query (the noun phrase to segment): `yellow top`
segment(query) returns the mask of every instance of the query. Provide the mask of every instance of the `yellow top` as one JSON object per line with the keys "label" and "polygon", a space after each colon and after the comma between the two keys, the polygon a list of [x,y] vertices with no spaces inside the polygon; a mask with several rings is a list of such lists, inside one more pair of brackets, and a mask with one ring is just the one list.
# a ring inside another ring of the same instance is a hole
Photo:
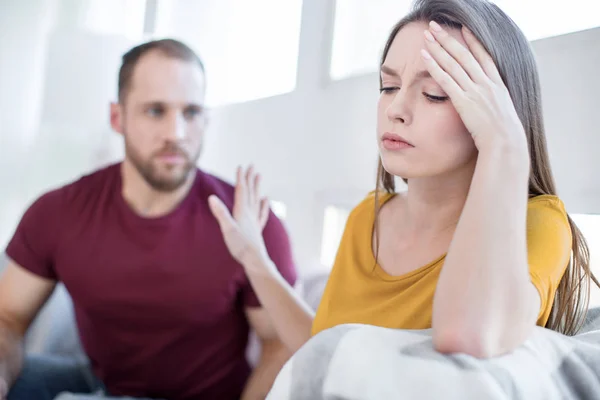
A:
{"label": "yellow top", "polygon": [[[429,264],[401,276],[390,276],[376,263],[372,248],[372,239],[375,217],[375,197],[372,193],[350,213],[338,251],[335,262],[312,326],[312,335],[337,325],[347,323],[360,323],[391,328],[408,329],[426,329],[431,327],[434,293],[445,255]],[[541,303],[537,324],[544,327],[549,317],[556,290],[569,262],[571,251],[571,231],[564,205],[557,196],[541,195],[530,199],[528,203],[527,229],[528,257],[531,281],[539,291]],[[380,195],[381,205],[391,198],[393,194]]]}

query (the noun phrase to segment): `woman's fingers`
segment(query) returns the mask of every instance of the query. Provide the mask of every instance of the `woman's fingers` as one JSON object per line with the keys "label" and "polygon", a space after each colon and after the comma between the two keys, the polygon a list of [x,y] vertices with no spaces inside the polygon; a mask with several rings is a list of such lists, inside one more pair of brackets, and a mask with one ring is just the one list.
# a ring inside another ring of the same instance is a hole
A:
{"label": "woman's fingers", "polygon": [[468,28],[464,27],[462,29],[463,37],[469,48],[469,49],[487,76],[494,82],[499,85],[503,85],[504,84],[497,67],[492,58],[483,45]]}
{"label": "woman's fingers", "polygon": [[234,204],[233,211],[234,217],[240,214],[244,206],[245,208],[247,193],[247,188],[246,188],[244,172],[239,165],[236,172],[236,182],[234,196]]}
{"label": "woman's fingers", "polygon": [[262,198],[260,202],[259,222],[262,230],[264,228],[268,220],[269,215],[270,211],[270,206],[269,202],[267,198]]}
{"label": "woman's fingers", "polygon": [[252,208],[255,202],[254,195],[254,168],[251,164],[247,169],[244,175],[245,182],[247,191],[245,198],[246,202],[245,204]]}
{"label": "woman's fingers", "polygon": [[234,219],[229,211],[223,202],[215,195],[211,195],[208,200],[210,209],[212,213],[216,219],[219,225],[223,235],[225,236],[232,230],[236,229],[236,223]]}
{"label": "woman's fingers", "polygon": [[261,210],[261,197],[260,188],[262,180],[261,175],[256,172],[255,168],[252,165],[246,169],[238,166],[235,193],[235,200],[234,209],[236,210],[235,214],[241,212],[242,208],[240,207],[246,207],[258,216]]}

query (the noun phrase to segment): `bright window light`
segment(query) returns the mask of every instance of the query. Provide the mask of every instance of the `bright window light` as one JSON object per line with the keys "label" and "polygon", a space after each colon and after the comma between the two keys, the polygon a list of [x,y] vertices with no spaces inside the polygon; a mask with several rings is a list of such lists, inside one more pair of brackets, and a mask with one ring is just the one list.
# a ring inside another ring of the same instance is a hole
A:
{"label": "bright window light", "polygon": [[[577,226],[581,231],[587,242],[590,253],[590,263],[592,271],[596,277],[600,279],[600,215],[596,214],[572,214],[571,217]],[[592,283],[590,299],[590,307],[600,306],[600,289],[596,288],[594,283]]]}
{"label": "bright window light", "polygon": [[[349,77],[377,71],[385,42],[394,25],[410,11],[413,0],[336,0],[330,76],[333,80],[345,79]],[[531,41],[570,33],[600,26],[600,2],[588,0],[554,1],[542,0],[495,0],[494,2],[510,16],[523,31],[527,38]]]}
{"label": "bright window light", "polygon": [[84,24],[85,28],[91,31],[99,34],[116,35],[122,35],[133,40],[140,40],[143,36],[146,2],[145,0],[88,0],[88,2],[82,2],[88,6],[85,10]]}
{"label": "bright window light", "polygon": [[322,265],[329,268],[333,266],[338,249],[350,211],[347,209],[334,206],[326,206],[324,213],[321,248],[321,255],[320,260]]}
{"label": "bright window light", "polygon": [[172,37],[183,41],[199,53],[205,64],[207,71],[207,103],[212,107],[235,103],[244,102],[286,93],[295,90],[302,5],[302,0],[178,0],[158,0],[155,37]]}
{"label": "bright window light", "polygon": [[287,215],[287,208],[284,202],[276,201],[272,200],[270,203],[271,209],[276,216],[281,220],[285,220]]}
{"label": "bright window light", "polygon": [[413,0],[337,0],[335,7],[335,17],[330,71],[330,75],[333,80],[343,79],[348,77],[377,71],[381,54],[387,38],[394,24],[409,11]]}
{"label": "bright window light", "polygon": [[551,1],[545,0],[494,0],[493,2],[507,13],[523,31],[530,41],[576,32],[600,26],[600,2],[587,0]]}

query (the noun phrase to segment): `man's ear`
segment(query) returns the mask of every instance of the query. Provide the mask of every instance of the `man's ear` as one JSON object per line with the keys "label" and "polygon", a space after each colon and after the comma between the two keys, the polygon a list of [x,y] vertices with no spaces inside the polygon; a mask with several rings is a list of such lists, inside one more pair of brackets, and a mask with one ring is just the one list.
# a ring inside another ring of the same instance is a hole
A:
{"label": "man's ear", "polygon": [[110,107],[110,124],[113,130],[119,134],[123,134],[123,117],[124,119],[122,105],[117,102],[111,102]]}

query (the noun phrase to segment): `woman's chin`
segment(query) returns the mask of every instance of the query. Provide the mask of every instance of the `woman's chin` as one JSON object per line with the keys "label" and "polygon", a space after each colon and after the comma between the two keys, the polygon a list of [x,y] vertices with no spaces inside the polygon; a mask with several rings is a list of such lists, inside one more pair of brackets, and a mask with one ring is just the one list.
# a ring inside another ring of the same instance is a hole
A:
{"label": "woman's chin", "polygon": [[396,177],[400,178],[409,179],[407,178],[415,177],[415,173],[414,168],[410,168],[409,166],[403,165],[398,165],[401,164],[396,162],[394,163],[387,163],[382,159],[382,164],[385,171],[390,174]]}

